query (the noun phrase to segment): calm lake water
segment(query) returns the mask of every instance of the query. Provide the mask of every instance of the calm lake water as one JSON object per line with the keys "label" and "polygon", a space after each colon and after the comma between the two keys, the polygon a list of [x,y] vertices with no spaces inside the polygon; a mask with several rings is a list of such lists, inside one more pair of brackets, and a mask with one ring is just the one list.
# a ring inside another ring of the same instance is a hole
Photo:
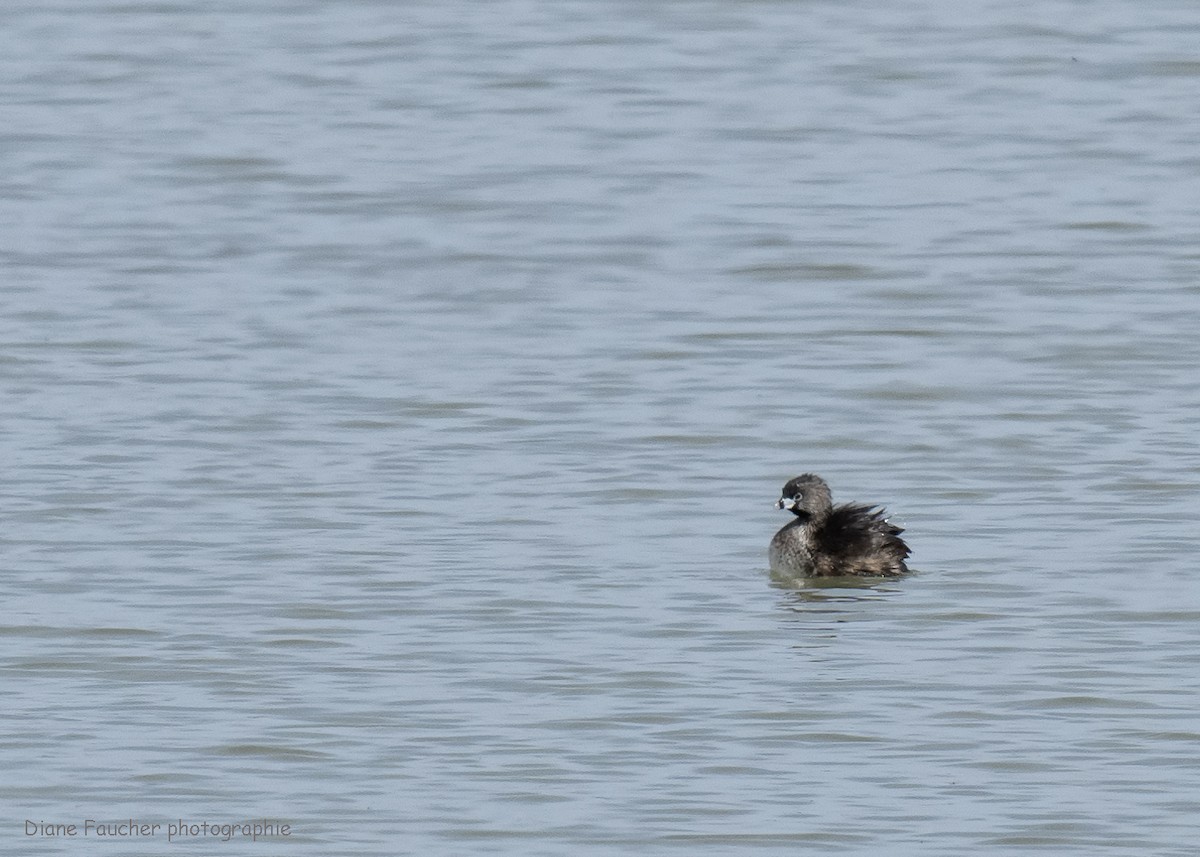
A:
{"label": "calm lake water", "polygon": [[[1200,802],[1200,454],[1199,17],[1195,4],[743,2],[349,3],[49,0],[0,9],[0,386],[3,396],[0,851],[25,855],[857,855],[1195,855]],[[912,577],[858,589],[771,579],[765,546],[787,516],[771,508],[785,479],[807,470],[825,475],[838,499],[886,503],[914,549]],[[276,838],[166,837],[168,824],[263,822],[291,826]],[[83,833],[85,819],[163,824],[156,835]],[[74,823],[76,837],[38,832]]]}

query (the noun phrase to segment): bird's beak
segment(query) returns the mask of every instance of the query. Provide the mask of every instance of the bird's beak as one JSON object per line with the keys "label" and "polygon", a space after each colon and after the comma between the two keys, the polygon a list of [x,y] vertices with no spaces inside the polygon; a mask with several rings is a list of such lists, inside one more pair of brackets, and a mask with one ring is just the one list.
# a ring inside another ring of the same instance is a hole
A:
{"label": "bird's beak", "polygon": [[776,509],[784,510],[785,509],[790,510],[794,508],[796,504],[795,500],[792,498],[782,498],[774,504]]}

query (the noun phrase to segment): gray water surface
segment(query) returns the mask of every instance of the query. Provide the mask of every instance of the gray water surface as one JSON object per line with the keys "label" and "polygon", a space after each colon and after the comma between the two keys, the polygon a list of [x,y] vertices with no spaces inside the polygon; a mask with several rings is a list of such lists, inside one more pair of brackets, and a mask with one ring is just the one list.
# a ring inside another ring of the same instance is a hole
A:
{"label": "gray water surface", "polygon": [[[1200,799],[1200,618],[1197,409],[1200,404],[1199,19],[1192,3],[792,3],[164,3],[55,1],[0,9],[0,447],[4,459],[0,645],[0,850],[10,854],[255,855],[1193,854]],[[823,474],[839,499],[887,504],[914,549],[911,578],[854,588],[772,580],[765,561],[780,485],[804,470]],[[25,823],[146,822],[288,822],[290,835],[261,841],[28,835]]]}

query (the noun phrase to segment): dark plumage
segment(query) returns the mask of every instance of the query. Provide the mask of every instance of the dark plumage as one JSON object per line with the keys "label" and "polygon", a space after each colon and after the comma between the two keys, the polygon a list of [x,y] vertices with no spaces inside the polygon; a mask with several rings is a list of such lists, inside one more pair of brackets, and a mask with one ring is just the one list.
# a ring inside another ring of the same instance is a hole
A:
{"label": "dark plumage", "polygon": [[805,474],[788,481],[775,508],[791,510],[796,518],[777,532],[770,542],[769,559],[773,571],[795,577],[898,576],[909,571],[904,561],[911,551],[898,535],[904,530],[886,521],[884,509],[872,506],[855,504],[833,505],[829,486],[817,475]]}

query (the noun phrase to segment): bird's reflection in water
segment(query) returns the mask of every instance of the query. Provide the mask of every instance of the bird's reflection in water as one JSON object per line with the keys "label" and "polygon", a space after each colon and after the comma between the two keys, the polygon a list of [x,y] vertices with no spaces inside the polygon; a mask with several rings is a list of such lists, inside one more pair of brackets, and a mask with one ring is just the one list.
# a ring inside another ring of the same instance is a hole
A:
{"label": "bird's reflection in water", "polygon": [[823,650],[833,645],[841,636],[846,624],[880,617],[873,605],[901,594],[902,588],[896,579],[838,578],[796,579],[771,573],[771,586],[781,591],[779,607],[787,624],[796,626],[803,631],[795,640],[793,648],[806,651]]}
{"label": "bird's reflection in water", "polygon": [[848,577],[830,578],[797,578],[772,571],[770,575],[771,586],[784,592],[785,596],[781,605],[795,610],[811,610],[813,605],[825,605],[848,604],[880,600],[892,597],[902,592],[898,579]]}

